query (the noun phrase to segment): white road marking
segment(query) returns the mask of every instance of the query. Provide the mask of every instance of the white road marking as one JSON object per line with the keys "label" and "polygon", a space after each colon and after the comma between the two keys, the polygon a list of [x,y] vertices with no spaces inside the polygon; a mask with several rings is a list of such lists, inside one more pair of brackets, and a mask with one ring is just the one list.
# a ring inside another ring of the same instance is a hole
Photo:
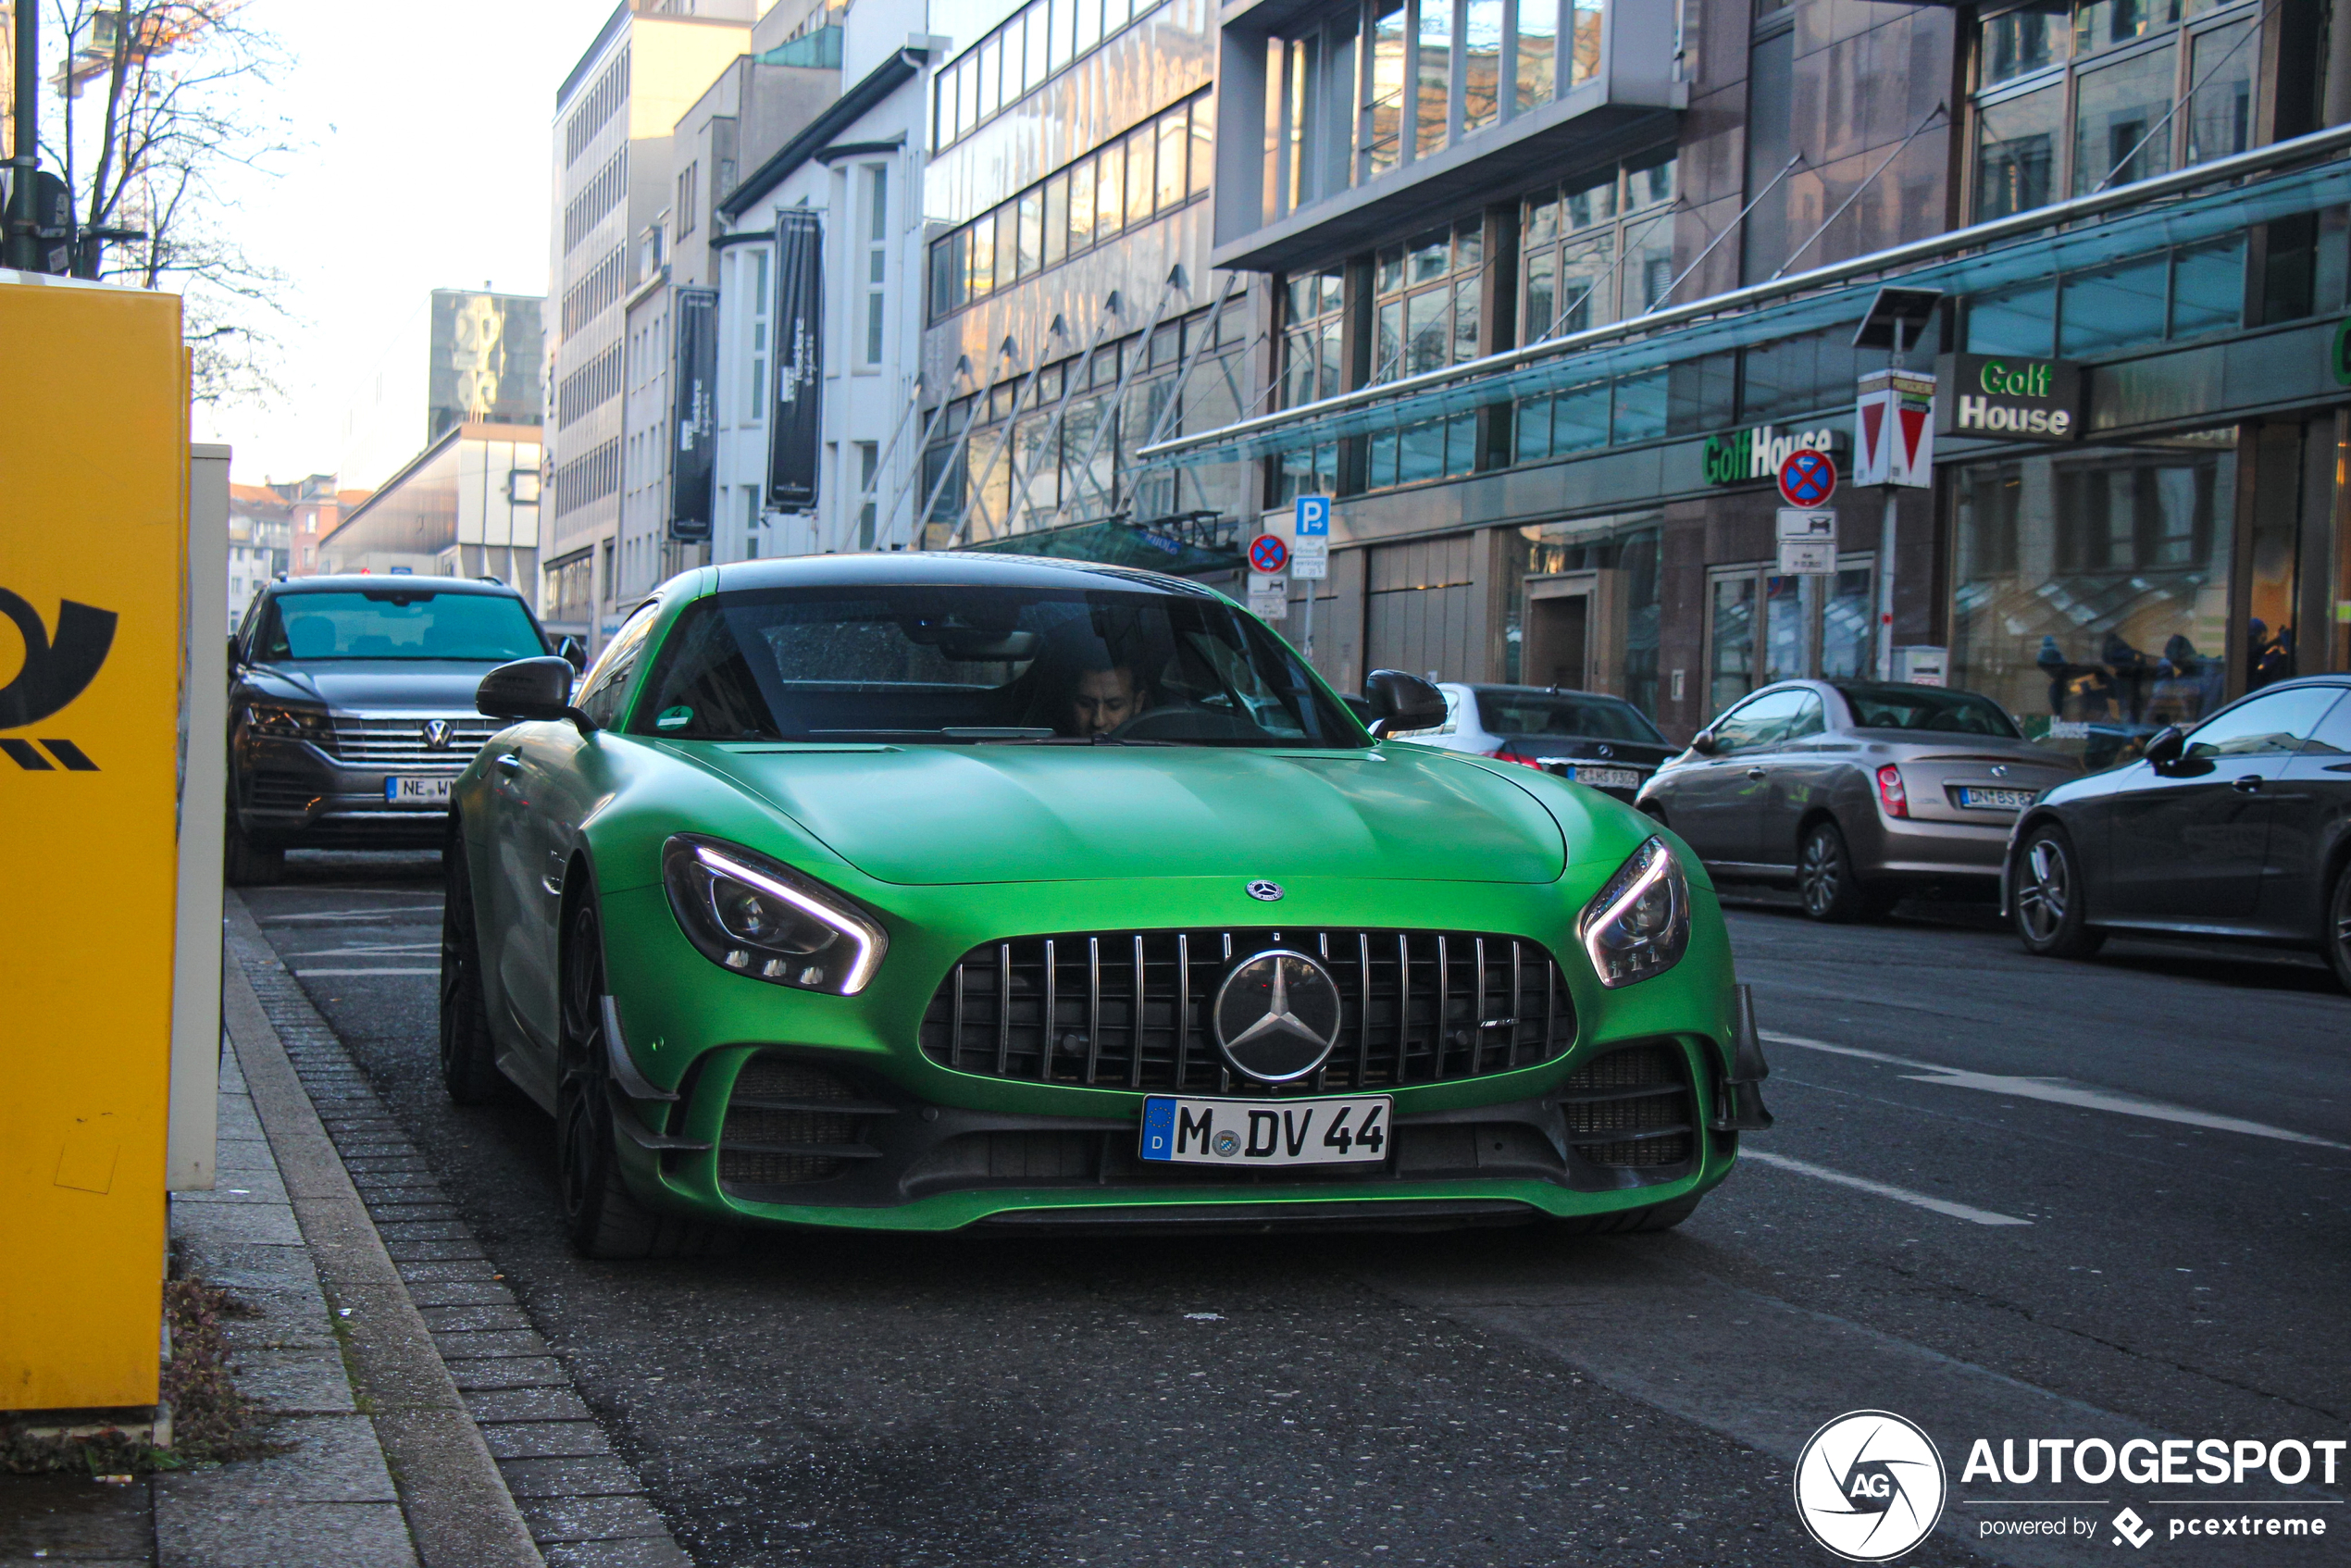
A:
{"label": "white road marking", "polygon": [[2351,1150],[2346,1144],[2251,1121],[2216,1114],[2115,1090],[2083,1087],[2061,1078],[1992,1075],[1770,1031],[1759,1031],[1767,1041],[1921,1070],[1902,1076],[1917,1081],[2110,1112],[2214,1130],[2237,1133],[2333,1150]]}
{"label": "white road marking", "polygon": [[260,924],[274,925],[297,922],[392,920],[409,914],[427,914],[430,913],[419,907],[415,909],[386,909],[371,911],[339,911],[270,915],[262,919]]}
{"label": "white road marking", "polygon": [[330,950],[311,950],[292,954],[295,957],[391,955],[398,955],[437,952],[442,944],[437,940],[404,943],[374,943],[355,944]]}
{"label": "white road marking", "polygon": [[2031,1226],[2031,1221],[1970,1206],[1744,1146],[1738,1158],[1847,1187],[1983,1226]]}
{"label": "white road marking", "polygon": [[419,976],[437,975],[441,972],[438,967],[365,968],[344,967],[300,968],[292,972],[299,977],[358,976]]}

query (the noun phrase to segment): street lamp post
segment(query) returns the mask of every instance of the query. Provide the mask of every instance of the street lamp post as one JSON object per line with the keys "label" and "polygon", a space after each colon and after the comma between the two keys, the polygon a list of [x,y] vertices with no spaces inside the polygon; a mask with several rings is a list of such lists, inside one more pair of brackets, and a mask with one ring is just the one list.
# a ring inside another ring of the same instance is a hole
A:
{"label": "street lamp post", "polygon": [[5,255],[7,266],[19,270],[39,270],[41,258],[37,198],[38,5],[35,0],[18,0],[15,8],[15,116],[13,169]]}

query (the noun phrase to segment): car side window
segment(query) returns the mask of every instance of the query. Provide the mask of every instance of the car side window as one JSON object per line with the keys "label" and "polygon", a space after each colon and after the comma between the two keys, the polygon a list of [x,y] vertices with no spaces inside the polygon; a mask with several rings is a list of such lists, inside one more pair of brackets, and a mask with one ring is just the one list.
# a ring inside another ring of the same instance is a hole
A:
{"label": "car side window", "polygon": [[1804,695],[1804,703],[1778,739],[1783,742],[1822,733],[1825,728],[1823,705],[1817,693],[1807,691]]}
{"label": "car side window", "polygon": [[640,663],[647,639],[656,618],[656,606],[649,603],[627,622],[584,677],[578,706],[601,728],[616,725],[632,677]]}
{"label": "car side window", "polygon": [[2326,756],[2351,755],[2351,692],[2341,696],[2332,708],[2316,727],[2302,749],[2303,755]]}
{"label": "car side window", "polygon": [[2303,687],[2264,693],[2218,715],[2189,735],[2183,755],[2191,761],[2233,757],[2289,754],[2301,749],[2342,693],[2332,687]]}
{"label": "car side window", "polygon": [[1718,753],[1728,754],[1762,750],[1781,740],[1809,701],[1817,710],[1818,699],[1801,688],[1766,693],[1739,706],[1714,726]]}

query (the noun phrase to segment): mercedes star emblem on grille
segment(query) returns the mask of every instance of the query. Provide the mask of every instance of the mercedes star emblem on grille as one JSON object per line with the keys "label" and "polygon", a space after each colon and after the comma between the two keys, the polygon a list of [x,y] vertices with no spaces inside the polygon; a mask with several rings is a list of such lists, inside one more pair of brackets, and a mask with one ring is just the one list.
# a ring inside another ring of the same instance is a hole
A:
{"label": "mercedes star emblem on grille", "polygon": [[432,719],[424,722],[420,728],[425,747],[431,750],[448,750],[451,744],[454,727],[451,721],[443,719]]}
{"label": "mercedes star emblem on grille", "polygon": [[1246,890],[1252,898],[1262,902],[1276,902],[1284,896],[1284,890],[1278,883],[1264,879],[1250,881]]}
{"label": "mercedes star emblem on grille", "polygon": [[1304,1077],[1321,1066],[1335,1045],[1342,1024],[1338,987],[1318,961],[1287,949],[1270,949],[1245,959],[1229,973],[1217,990],[1213,1006],[1213,1032],[1225,1059],[1247,1076],[1271,1085]]}
{"label": "mercedes star emblem on grille", "polygon": [[2008,776],[2009,770],[2007,765],[1996,765],[1989,769],[1993,778],[2004,778]]}
{"label": "mercedes star emblem on grille", "polygon": [[1606,744],[1601,744],[1596,747],[1595,753],[1598,757],[1604,759],[1613,759],[1614,753],[1612,746]]}

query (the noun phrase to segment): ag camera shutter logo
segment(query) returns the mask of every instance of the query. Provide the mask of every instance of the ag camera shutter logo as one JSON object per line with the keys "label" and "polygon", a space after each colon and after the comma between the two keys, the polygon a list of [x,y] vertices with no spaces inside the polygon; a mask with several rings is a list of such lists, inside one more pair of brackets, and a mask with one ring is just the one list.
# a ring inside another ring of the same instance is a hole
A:
{"label": "ag camera shutter logo", "polygon": [[1851,1562],[1877,1562],[1898,1557],[1922,1542],[1936,1526],[1947,1500],[1947,1475],[1938,1451],[1924,1431],[1907,1419],[1888,1412],[1866,1410],[1843,1414],[1820,1428],[1806,1443],[1797,1464],[1794,1489],[1799,1517],[1811,1537],[1833,1554]]}

